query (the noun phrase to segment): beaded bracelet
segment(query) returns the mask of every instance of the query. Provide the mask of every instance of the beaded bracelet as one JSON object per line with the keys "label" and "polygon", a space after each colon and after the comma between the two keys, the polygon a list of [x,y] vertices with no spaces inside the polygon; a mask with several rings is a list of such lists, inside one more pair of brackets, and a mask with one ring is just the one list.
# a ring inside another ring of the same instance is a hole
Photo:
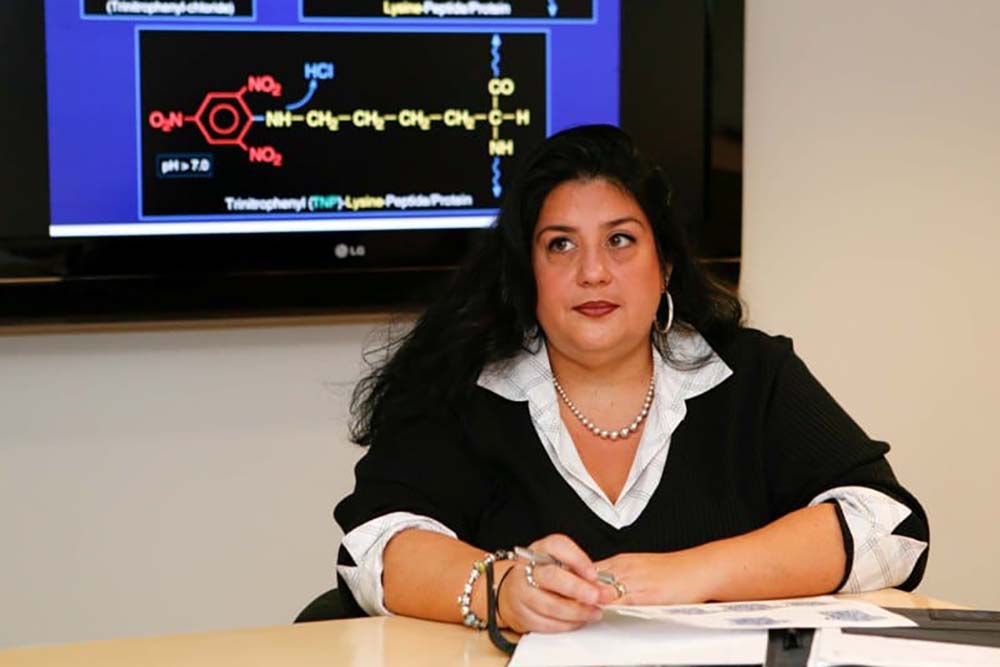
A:
{"label": "beaded bracelet", "polygon": [[505,550],[499,550],[493,553],[486,554],[482,560],[476,560],[472,567],[467,581],[463,588],[463,592],[457,599],[463,618],[463,625],[480,630],[487,628],[487,622],[476,615],[471,609],[471,598],[474,584],[479,577],[498,560],[513,560],[517,558],[513,551]]}

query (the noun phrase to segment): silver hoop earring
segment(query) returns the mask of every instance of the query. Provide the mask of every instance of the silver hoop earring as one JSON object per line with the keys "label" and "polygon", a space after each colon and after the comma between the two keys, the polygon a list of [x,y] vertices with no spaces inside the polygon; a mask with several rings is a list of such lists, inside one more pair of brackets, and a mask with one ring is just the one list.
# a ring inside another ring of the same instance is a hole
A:
{"label": "silver hoop earring", "polygon": [[666,325],[661,327],[658,319],[654,319],[654,327],[657,333],[662,336],[666,336],[671,329],[674,316],[674,308],[672,298],[668,290],[663,293],[666,296],[668,309],[668,315]]}

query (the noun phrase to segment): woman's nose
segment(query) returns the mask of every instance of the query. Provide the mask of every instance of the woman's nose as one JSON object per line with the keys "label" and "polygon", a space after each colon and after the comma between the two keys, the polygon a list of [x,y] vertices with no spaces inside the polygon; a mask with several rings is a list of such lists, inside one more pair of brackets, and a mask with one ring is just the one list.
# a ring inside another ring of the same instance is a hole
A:
{"label": "woman's nose", "polygon": [[607,258],[604,254],[602,248],[593,248],[589,249],[585,249],[580,254],[580,258],[578,266],[578,282],[583,285],[606,284],[610,279],[610,274],[607,267]]}

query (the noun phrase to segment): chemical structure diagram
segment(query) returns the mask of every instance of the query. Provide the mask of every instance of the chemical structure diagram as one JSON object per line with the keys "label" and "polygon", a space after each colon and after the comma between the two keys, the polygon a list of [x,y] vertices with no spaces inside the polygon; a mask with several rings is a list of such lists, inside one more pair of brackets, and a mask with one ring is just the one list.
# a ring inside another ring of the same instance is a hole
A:
{"label": "chemical structure diagram", "polygon": [[369,108],[342,110],[311,108],[310,104],[320,85],[333,85],[337,66],[332,62],[305,62],[302,69],[308,88],[302,97],[277,109],[267,109],[255,115],[247,96],[269,96],[274,99],[282,98],[287,89],[279,78],[269,73],[248,74],[246,83],[236,90],[207,92],[194,114],[173,110],[154,109],[148,113],[146,121],[152,130],[168,134],[192,125],[201,133],[206,143],[213,146],[235,146],[246,152],[248,161],[279,168],[285,163],[285,155],[273,145],[247,145],[246,136],[255,123],[263,123],[265,127],[278,130],[304,124],[307,128],[323,132],[341,133],[346,127],[383,133],[390,126],[425,132],[439,126],[460,131],[473,132],[485,124],[492,130],[486,148],[491,161],[491,190],[495,198],[501,197],[502,158],[514,155],[514,140],[502,138],[503,125],[529,126],[532,122],[530,108],[503,110],[500,101],[514,94],[517,85],[513,78],[502,76],[501,65],[502,37],[494,33],[490,40],[490,65],[492,77],[485,82],[491,101],[490,109],[449,108],[432,111],[416,108],[402,108],[389,111]]}

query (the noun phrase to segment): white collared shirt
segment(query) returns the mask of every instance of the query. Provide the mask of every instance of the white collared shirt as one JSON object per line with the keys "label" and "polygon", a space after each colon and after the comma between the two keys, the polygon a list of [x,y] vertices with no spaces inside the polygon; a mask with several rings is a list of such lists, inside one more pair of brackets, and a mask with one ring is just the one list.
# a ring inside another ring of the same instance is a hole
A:
{"label": "white collared shirt", "polygon": [[671,442],[670,436],[686,415],[686,400],[697,396],[717,386],[732,374],[731,369],[717,356],[700,335],[688,336],[673,335],[670,340],[671,349],[681,359],[696,359],[706,354],[712,354],[710,361],[702,367],[691,371],[679,371],[667,364],[658,351],[653,347],[654,373],[654,397],[629,474],[616,502],[612,503],[587,470],[560,415],[558,397],[554,388],[548,355],[544,343],[536,354],[524,352],[506,364],[487,367],[480,375],[477,384],[510,401],[521,402],[527,401],[531,418],[542,445],[556,469],[594,513],[615,529],[631,525],[644,510],[661,479]]}
{"label": "white collared shirt", "polygon": [[[617,500],[612,503],[584,466],[561,415],[545,344],[535,353],[523,351],[513,358],[484,368],[476,384],[508,400],[528,403],[529,414],[539,439],[554,467],[594,514],[616,529],[628,526],[640,516],[661,481],[673,433],[686,415],[686,400],[701,395],[725,381],[733,372],[698,333],[670,332],[669,347],[677,359],[695,359],[708,355],[708,362],[689,369],[673,367],[653,348],[655,394],[629,474]],[[891,533],[912,511],[883,493],[863,487],[838,487],[815,497],[809,505],[835,500],[840,504],[855,546],[851,572],[841,591],[848,592],[879,589],[904,582],[927,543]],[[337,567],[361,608],[370,615],[390,615],[384,604],[382,584],[382,554],[390,539],[404,529],[418,528],[456,537],[454,531],[434,519],[405,512],[396,512],[372,519],[349,532],[342,541],[357,565]]]}

